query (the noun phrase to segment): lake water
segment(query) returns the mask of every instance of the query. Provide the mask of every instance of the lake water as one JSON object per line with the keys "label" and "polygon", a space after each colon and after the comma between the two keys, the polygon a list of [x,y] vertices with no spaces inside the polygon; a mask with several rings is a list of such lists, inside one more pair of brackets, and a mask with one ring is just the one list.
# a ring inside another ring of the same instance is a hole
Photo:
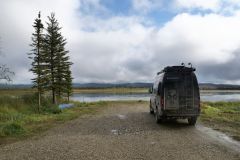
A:
{"label": "lake water", "polygon": [[[76,93],[70,98],[73,100],[84,102],[88,102],[105,101],[109,101],[128,100],[138,100],[149,101],[150,95],[145,93],[124,94],[119,94],[105,93]],[[231,92],[214,92],[212,93],[201,93],[201,101],[209,101],[213,102],[220,101],[240,101],[240,94],[238,91],[237,93]]]}

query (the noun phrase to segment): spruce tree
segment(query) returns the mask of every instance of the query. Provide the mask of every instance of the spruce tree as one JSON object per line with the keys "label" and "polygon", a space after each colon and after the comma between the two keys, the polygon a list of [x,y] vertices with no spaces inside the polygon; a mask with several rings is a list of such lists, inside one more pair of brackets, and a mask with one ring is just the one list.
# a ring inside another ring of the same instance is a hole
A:
{"label": "spruce tree", "polygon": [[33,84],[33,88],[36,88],[38,93],[38,110],[40,113],[41,100],[41,96],[44,90],[45,75],[44,70],[44,61],[43,42],[43,37],[44,39],[43,32],[43,25],[41,21],[41,16],[39,11],[38,18],[35,19],[33,27],[34,27],[35,31],[32,35],[32,42],[30,45],[32,48],[31,52],[29,54],[29,58],[32,59],[32,68],[29,70],[32,71],[35,77],[32,80]]}
{"label": "spruce tree", "polygon": [[67,96],[67,100],[69,103],[69,98],[72,93],[72,78],[73,80],[72,75],[70,68],[70,66],[66,72],[65,81],[65,90],[64,88],[65,93]]}
{"label": "spruce tree", "polygon": [[55,98],[57,97],[60,99],[62,95],[67,87],[66,84],[66,80],[68,75],[68,71],[70,71],[70,67],[72,63],[69,60],[68,52],[70,52],[65,49],[66,41],[66,40],[62,35],[60,31],[62,27],[59,27],[59,24],[55,17],[55,13],[51,13],[51,14],[48,18],[49,22],[47,22],[47,26],[48,26],[46,30],[47,32],[45,38],[45,46],[44,46],[46,54],[47,62],[49,66],[49,74],[48,74],[50,82],[48,86],[52,93],[52,103],[56,104],[57,99]]}

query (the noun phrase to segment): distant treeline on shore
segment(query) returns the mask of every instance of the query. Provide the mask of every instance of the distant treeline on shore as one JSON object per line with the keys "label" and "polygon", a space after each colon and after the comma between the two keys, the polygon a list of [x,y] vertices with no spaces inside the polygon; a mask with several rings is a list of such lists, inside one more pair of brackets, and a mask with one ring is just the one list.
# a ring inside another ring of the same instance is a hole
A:
{"label": "distant treeline on shore", "polygon": [[[93,89],[112,88],[148,88],[152,86],[152,83],[143,83],[139,82],[141,83],[73,83],[73,88],[82,89],[80,88],[87,89]],[[205,83],[200,83],[199,86],[201,90],[240,90],[240,85],[224,84]],[[0,89],[27,89],[32,88],[32,85],[30,84],[0,84]]]}

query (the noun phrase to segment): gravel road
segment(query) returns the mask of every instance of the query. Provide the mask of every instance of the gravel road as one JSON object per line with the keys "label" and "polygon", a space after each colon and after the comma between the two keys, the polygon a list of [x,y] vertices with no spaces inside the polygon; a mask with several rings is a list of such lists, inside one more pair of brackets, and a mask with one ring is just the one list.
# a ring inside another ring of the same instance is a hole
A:
{"label": "gravel road", "polygon": [[17,159],[21,160],[36,159],[55,159],[59,160],[84,159],[96,159],[100,160],[107,159],[143,159],[150,160],[152,159],[171,160],[175,159],[180,160],[210,160],[233,159],[240,160],[240,151],[232,148],[226,144],[223,143],[216,138],[213,138],[196,127],[188,126],[185,121],[173,122],[167,122],[159,125],[155,123],[153,116],[148,113],[148,105],[141,103],[132,103],[134,104],[119,103],[106,107],[96,115],[84,116],[56,127],[44,133],[44,135],[36,137],[3,146],[0,147],[0,159],[7,159],[12,160]]}

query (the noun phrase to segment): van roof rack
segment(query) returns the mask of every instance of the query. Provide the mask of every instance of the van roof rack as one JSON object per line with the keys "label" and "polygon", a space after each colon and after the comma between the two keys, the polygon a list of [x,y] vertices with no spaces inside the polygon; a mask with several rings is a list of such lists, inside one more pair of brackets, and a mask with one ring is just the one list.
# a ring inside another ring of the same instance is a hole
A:
{"label": "van roof rack", "polygon": [[182,65],[180,66],[168,66],[166,67],[161,71],[156,74],[158,75],[164,72],[194,72],[196,69],[192,67],[187,67]]}

